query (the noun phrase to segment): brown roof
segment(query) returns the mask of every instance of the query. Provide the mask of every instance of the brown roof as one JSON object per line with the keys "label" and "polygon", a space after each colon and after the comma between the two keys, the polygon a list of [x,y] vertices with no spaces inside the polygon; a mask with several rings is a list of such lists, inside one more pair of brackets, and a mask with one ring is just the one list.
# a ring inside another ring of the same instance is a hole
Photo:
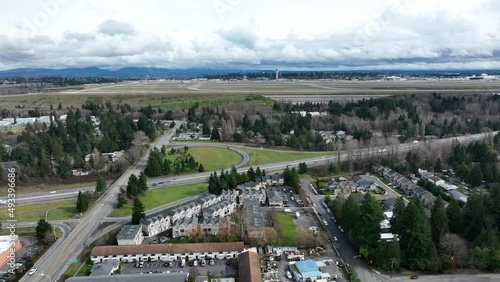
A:
{"label": "brown roof", "polygon": [[153,254],[168,253],[168,254],[179,253],[214,252],[235,251],[244,251],[244,242],[230,242],[224,243],[203,243],[181,244],[164,244],[142,245],[120,245],[100,246],[94,247],[90,256],[122,255],[145,254]]}
{"label": "brown roof", "polygon": [[255,252],[251,251],[247,251],[239,255],[239,259],[238,263],[239,269],[239,282],[262,282],[262,278],[259,255]]}

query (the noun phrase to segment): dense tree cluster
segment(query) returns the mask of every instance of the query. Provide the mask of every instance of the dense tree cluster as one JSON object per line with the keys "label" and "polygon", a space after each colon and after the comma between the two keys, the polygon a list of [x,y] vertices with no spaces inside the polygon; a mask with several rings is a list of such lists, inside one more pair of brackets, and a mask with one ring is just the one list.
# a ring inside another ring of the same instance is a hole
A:
{"label": "dense tree cluster", "polygon": [[265,176],[265,170],[261,170],[258,166],[254,171],[254,167],[250,167],[246,173],[238,173],[235,167],[233,166],[230,171],[226,171],[222,170],[219,175],[215,172],[210,175],[208,183],[208,192],[217,195],[221,194],[223,190],[231,190],[237,187],[237,185],[250,181],[254,181],[258,178]]}
{"label": "dense tree cluster", "polygon": [[[169,175],[173,173],[177,174],[185,172],[190,172],[204,170],[203,166],[200,165],[188,151],[188,147],[184,147],[184,149],[176,149],[172,148],[167,154],[165,147],[160,150],[153,148],[150,153],[145,170],[145,174],[150,177],[156,177],[164,175]],[[170,156],[175,156],[175,158],[172,162]]]}

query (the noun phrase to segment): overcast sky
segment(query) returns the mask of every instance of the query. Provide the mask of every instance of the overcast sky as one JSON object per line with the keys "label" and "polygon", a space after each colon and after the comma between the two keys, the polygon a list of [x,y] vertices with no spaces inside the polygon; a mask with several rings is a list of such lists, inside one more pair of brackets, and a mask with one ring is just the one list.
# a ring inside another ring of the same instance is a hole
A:
{"label": "overcast sky", "polygon": [[0,9],[0,69],[35,67],[57,68],[94,66],[113,69],[129,66],[181,68],[194,67],[288,69],[475,69],[500,68],[500,1],[495,0],[315,0],[128,0],[11,0]]}

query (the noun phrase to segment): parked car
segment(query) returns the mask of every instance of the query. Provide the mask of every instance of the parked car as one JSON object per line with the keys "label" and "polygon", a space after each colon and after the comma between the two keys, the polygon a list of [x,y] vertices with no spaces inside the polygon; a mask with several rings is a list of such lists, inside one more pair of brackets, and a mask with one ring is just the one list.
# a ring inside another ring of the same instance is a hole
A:
{"label": "parked car", "polygon": [[140,261],[139,264],[140,265],[137,267],[142,268],[144,267],[144,261]]}
{"label": "parked car", "polygon": [[204,267],[206,265],[206,261],[205,260],[201,260],[200,265],[200,266]]}
{"label": "parked car", "polygon": [[210,261],[209,259],[209,264],[212,265],[216,264],[215,263],[215,262],[212,258]]}
{"label": "parked car", "polygon": [[290,271],[286,271],[286,276],[288,279],[292,279],[292,275],[291,275]]}
{"label": "parked car", "polygon": [[413,275],[409,278],[413,280],[418,279],[418,275]]}
{"label": "parked car", "polygon": [[325,226],[329,226],[328,225],[327,221],[323,219],[323,222]]}

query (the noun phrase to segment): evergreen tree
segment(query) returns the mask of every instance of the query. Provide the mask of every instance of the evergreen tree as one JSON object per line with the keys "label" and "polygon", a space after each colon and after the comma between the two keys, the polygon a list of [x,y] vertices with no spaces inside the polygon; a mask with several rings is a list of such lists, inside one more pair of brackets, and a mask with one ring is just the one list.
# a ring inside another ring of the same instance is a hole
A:
{"label": "evergreen tree", "polygon": [[105,179],[103,177],[99,176],[97,181],[96,184],[96,190],[95,188],[96,193],[100,193],[104,192],[105,189],[106,191],[106,187],[107,185]]}
{"label": "evergreen tree", "polygon": [[483,179],[481,168],[479,165],[474,165],[468,176],[468,182],[474,187],[480,186]]}
{"label": "evergreen tree", "polygon": [[331,174],[332,174],[336,172],[335,165],[334,166],[333,162],[330,162],[328,171],[330,175]]}
{"label": "evergreen tree", "polygon": [[262,177],[262,173],[260,167],[257,167],[255,171],[255,177],[256,179],[260,179]]}
{"label": "evergreen tree", "polygon": [[126,204],[125,191],[122,189],[120,189],[120,193],[118,193],[117,198],[117,208],[121,208],[122,207]]}
{"label": "evergreen tree", "polygon": [[299,164],[299,169],[298,173],[300,174],[304,174],[307,173],[307,164],[304,162],[300,163]]}
{"label": "evergreen tree", "polygon": [[147,185],[147,178],[144,172],[141,172],[137,183],[140,193],[144,193],[148,188]]}
{"label": "evergreen tree", "polygon": [[162,175],[163,173],[163,163],[164,165],[163,157],[160,151],[156,148],[154,148],[150,153],[148,160],[147,165],[144,171],[147,176],[152,177],[157,177]]}
{"label": "evergreen tree", "polygon": [[52,231],[52,225],[44,219],[40,219],[36,227],[36,238],[40,240],[42,240],[46,239],[47,234]]}
{"label": "evergreen tree", "polygon": [[431,212],[431,223],[432,235],[433,239],[436,243],[440,242],[443,235],[447,233],[449,229],[447,213],[446,212],[443,201],[439,195],[435,202]]}
{"label": "evergreen tree", "polygon": [[213,130],[212,128],[211,138],[209,139],[216,141],[220,141],[220,135],[218,130],[216,126],[214,124]]}
{"label": "evergreen tree", "polygon": [[447,214],[449,226],[449,230],[454,233],[460,233],[462,229],[462,212],[460,207],[458,201],[451,201],[451,202],[447,209]]}
{"label": "evergreen tree", "polygon": [[441,160],[442,159],[438,158],[434,167],[434,171],[436,172],[440,172],[442,171],[442,167]]}
{"label": "evergreen tree", "polygon": [[211,134],[210,128],[207,121],[205,121],[204,123],[203,121],[202,130],[202,134],[207,136]]}
{"label": "evergreen tree", "polygon": [[380,222],[383,218],[383,212],[382,207],[379,202],[371,193],[366,193],[362,201],[359,210],[358,222],[356,220],[353,232],[353,243],[360,248],[366,248],[365,258],[368,259],[374,257],[370,253],[371,251],[376,249],[379,243],[380,237]]}
{"label": "evergreen tree", "polygon": [[346,232],[349,233],[354,227],[359,218],[360,214],[360,210],[359,206],[354,198],[354,194],[351,194],[347,199],[343,205],[342,207],[340,221]]}
{"label": "evergreen tree", "polygon": [[423,270],[432,269],[435,264],[436,252],[432,240],[432,235],[430,223],[418,198],[412,198],[409,203],[404,212],[402,220],[402,230],[400,236],[400,243],[403,260],[407,262],[408,267],[411,269],[421,269]]}
{"label": "evergreen tree", "polygon": [[136,197],[134,200],[132,211],[132,224],[140,224],[140,220],[144,218],[145,218],[144,206],[140,199]]}
{"label": "evergreen tree", "polygon": [[169,175],[171,172],[171,161],[168,159],[164,159],[162,167],[162,174],[165,175]]}
{"label": "evergreen tree", "polygon": [[391,229],[394,234],[400,234],[402,230],[402,222],[405,209],[405,204],[403,196],[396,199],[395,205],[393,211],[393,215],[391,219],[390,218]]}
{"label": "evergreen tree", "polygon": [[204,172],[205,169],[204,168],[202,164],[199,164],[198,171],[199,172]]}
{"label": "evergreen tree", "polygon": [[129,178],[128,183],[126,188],[126,192],[127,196],[131,198],[136,196],[138,195],[140,191],[138,183],[138,180],[135,174],[132,174]]}
{"label": "evergreen tree", "polygon": [[69,179],[72,175],[72,170],[71,163],[67,154],[65,154],[63,160],[60,162],[59,167],[59,172],[60,176],[64,179]]}
{"label": "evergreen tree", "polygon": [[77,200],[76,204],[76,208],[79,213],[81,213],[87,210],[89,206],[89,202],[87,198],[87,195],[79,191]]}
{"label": "evergreen tree", "polygon": [[[256,177],[255,171],[254,171],[253,167],[250,167],[247,172],[247,174],[248,178],[252,181],[255,181]],[[288,167],[287,168],[288,170]]]}

